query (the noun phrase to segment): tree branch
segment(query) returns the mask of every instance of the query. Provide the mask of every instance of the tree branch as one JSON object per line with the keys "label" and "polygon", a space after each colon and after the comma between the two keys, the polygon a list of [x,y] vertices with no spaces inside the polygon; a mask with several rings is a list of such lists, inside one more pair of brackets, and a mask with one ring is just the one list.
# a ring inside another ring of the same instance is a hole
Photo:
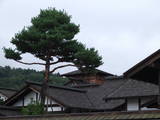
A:
{"label": "tree branch", "polygon": [[16,62],[21,63],[27,65],[35,65],[33,64],[42,65],[46,65],[43,63],[38,63],[34,62],[32,63],[28,63],[17,60],[15,60]]}
{"label": "tree branch", "polygon": [[56,64],[60,62],[60,60],[58,60],[58,61],[50,63],[50,65],[52,65]]}
{"label": "tree branch", "polygon": [[59,66],[50,71],[50,73],[52,73],[56,71],[56,70],[60,68],[72,66],[75,67],[77,66],[72,64],[69,64],[65,65]]}
{"label": "tree branch", "polygon": [[51,62],[50,65],[52,65],[62,62],[64,62],[64,59],[62,58],[56,57],[58,60],[55,62]]}

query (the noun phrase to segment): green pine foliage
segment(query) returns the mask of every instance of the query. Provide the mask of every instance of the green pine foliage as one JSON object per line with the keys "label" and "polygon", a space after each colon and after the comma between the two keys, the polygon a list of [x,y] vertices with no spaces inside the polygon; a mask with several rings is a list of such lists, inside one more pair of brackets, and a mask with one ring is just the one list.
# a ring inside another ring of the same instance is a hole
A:
{"label": "green pine foliage", "polygon": [[[102,59],[102,58],[98,53],[98,51],[93,48],[88,48],[83,44],[74,39],[75,35],[80,31],[79,29],[79,25],[77,25],[71,21],[71,16],[67,14],[64,10],[57,10],[54,8],[47,8],[49,9],[41,10],[39,14],[31,19],[31,25],[23,28],[20,32],[16,33],[14,37],[11,39],[11,43],[16,47],[14,48],[4,48],[5,58],[10,59],[23,64],[31,65],[35,64],[38,65],[45,66],[44,73],[43,85],[41,95],[41,101],[44,105],[45,97],[45,88],[47,88],[47,83],[51,81],[50,77],[51,73],[55,73],[56,70],[62,68],[72,66],[84,71],[91,71],[99,66],[103,64]],[[28,53],[39,59],[43,61],[44,62],[39,63],[35,62],[31,63],[27,63],[23,61],[22,55]],[[63,65],[61,64],[64,63]]]}
{"label": "green pine foliage", "polygon": [[[2,67],[0,65],[0,87],[10,88],[19,89],[25,85],[25,81],[29,80],[30,81],[41,82],[44,77],[44,72],[39,72],[34,70],[28,69],[16,68],[12,68],[8,66]],[[60,74],[54,74],[56,75],[51,75],[50,78],[51,81],[50,82],[55,85],[62,85],[69,80],[67,78],[63,78],[58,75]]]}
{"label": "green pine foliage", "polygon": [[20,32],[16,33],[14,37],[12,38],[11,42],[15,47],[15,49],[9,48],[4,48],[5,57],[8,59],[11,59],[21,63],[22,58],[22,54],[29,53],[38,58],[40,59],[45,63],[40,65],[44,65],[48,67],[52,65],[56,67],[57,69],[50,70],[45,69],[47,75],[49,70],[51,72],[49,73],[54,73],[56,70],[65,67],[67,67],[70,65],[58,67],[54,64],[62,63],[66,62],[72,64],[71,66],[77,67],[79,69],[84,70],[89,69],[91,70],[103,64],[102,59],[102,58],[98,53],[98,51],[93,48],[88,48],[83,44],[74,39],[75,35],[80,31],[79,28],[80,26],[75,24],[71,20],[72,17],[69,15],[63,10],[57,10],[54,8],[47,8],[49,9],[41,10],[39,15],[36,16],[31,19],[31,25],[23,28]]}

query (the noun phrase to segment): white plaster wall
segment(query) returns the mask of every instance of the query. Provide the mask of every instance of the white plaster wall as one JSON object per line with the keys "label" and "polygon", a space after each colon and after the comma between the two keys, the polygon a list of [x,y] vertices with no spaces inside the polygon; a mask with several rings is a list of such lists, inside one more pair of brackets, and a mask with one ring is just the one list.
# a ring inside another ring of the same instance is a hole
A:
{"label": "white plaster wall", "polygon": [[46,106],[48,104],[58,104],[58,103],[52,100],[47,97],[45,98],[45,102]]}
{"label": "white plaster wall", "polygon": [[[33,91],[29,93],[25,96],[24,95],[24,106],[29,105],[27,104],[31,103],[32,99],[33,101],[37,101],[36,98],[36,92],[33,92]],[[58,103],[54,101],[49,99],[49,98],[46,97],[45,100],[45,104],[48,104],[46,103],[51,104],[58,104]],[[22,106],[23,100],[23,99],[19,99],[14,105],[15,106]],[[40,94],[38,92],[38,100],[40,103],[39,96]]]}
{"label": "white plaster wall", "polygon": [[134,98],[132,99],[127,99],[127,111],[138,111],[139,109],[139,105],[138,98]]}
{"label": "white plaster wall", "polygon": [[25,96],[24,99],[24,106],[26,106],[32,102],[32,101],[36,101],[36,92],[31,92]]}
{"label": "white plaster wall", "polygon": [[[31,100],[37,101],[36,100],[36,92],[33,92],[33,91],[29,93],[25,96],[24,97],[24,106],[27,106],[30,102],[31,104]],[[13,106],[23,106],[23,98],[22,98],[18,100]]]}
{"label": "white plaster wall", "polygon": [[140,109],[144,111],[151,110],[160,110],[157,108],[150,108],[144,107]]}
{"label": "white plaster wall", "polygon": [[[33,91],[29,93],[25,96],[24,97],[24,106],[27,106],[30,102],[31,104],[32,99],[33,101],[37,101],[36,98],[36,92]],[[46,104],[50,105],[53,105],[58,104],[58,103],[46,97],[45,100],[45,104],[48,105]],[[50,108],[52,107],[48,107],[48,111],[62,111],[62,107],[60,106],[53,106],[55,107]],[[16,103],[15,102],[13,106],[23,106],[23,98],[19,99]],[[40,95],[38,92],[38,101],[39,99],[39,95]]]}
{"label": "white plaster wall", "polygon": [[61,110],[65,108],[60,107],[51,107],[53,108],[49,107],[48,106],[48,111],[54,111],[52,112],[57,111],[63,111]]}

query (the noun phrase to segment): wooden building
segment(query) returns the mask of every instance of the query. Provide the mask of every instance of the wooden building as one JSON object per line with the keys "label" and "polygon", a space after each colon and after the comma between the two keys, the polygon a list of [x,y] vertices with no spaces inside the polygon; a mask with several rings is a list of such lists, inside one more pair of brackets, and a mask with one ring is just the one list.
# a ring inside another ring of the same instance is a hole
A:
{"label": "wooden building", "polygon": [[64,85],[67,85],[72,86],[72,85],[87,84],[91,84],[89,83],[98,84],[103,84],[105,81],[105,77],[111,76],[115,76],[113,74],[100,70],[96,69],[94,73],[89,73],[83,72],[79,70],[74,71],[64,74],[60,75],[63,76],[64,76],[70,79],[71,80]]}
{"label": "wooden building", "polygon": [[[45,106],[47,107],[48,111],[55,112],[64,112],[69,113],[80,112],[88,112],[121,111],[130,111],[149,110],[158,109],[150,103],[153,103],[157,97],[158,95],[158,86],[154,84],[136,80],[130,79],[126,79],[122,77],[118,77],[114,78],[106,79],[104,83],[101,85],[93,84],[77,85],[72,87],[61,87],[57,86],[49,85],[49,87],[46,91],[46,97]],[[28,82],[28,84],[22,89],[13,96],[8,99],[5,103],[5,105],[9,106],[18,107],[23,107],[28,105],[32,100],[36,101],[40,101],[40,96],[39,98],[41,88],[41,84],[40,83]]]}
{"label": "wooden building", "polygon": [[[66,113],[81,113],[90,112],[127,111],[142,111],[159,110],[160,104],[160,87],[159,89],[160,83],[159,65],[160,63],[160,50],[159,50],[130,69],[121,76],[116,76],[112,74],[98,70],[97,70],[96,74],[87,74],[80,71],[75,71],[62,75],[71,79],[70,81],[63,86],[58,86],[50,85],[46,91],[46,95],[45,106],[48,111]],[[39,97],[41,89],[41,83],[27,82],[27,85],[8,99],[5,103],[6,106],[11,107],[23,107],[28,105],[32,100],[36,101],[40,101],[40,97]]]}
{"label": "wooden building", "polygon": [[[113,110],[115,109],[125,103],[124,102],[123,100],[111,100],[110,102],[106,102],[103,98],[105,95],[106,94],[110,93],[110,92],[118,87],[118,83],[114,85],[113,86],[111,82],[110,84],[106,84],[93,86],[85,86],[77,88],[62,87],[50,85],[46,92],[46,99],[45,104],[48,110],[48,111],[57,112],[65,112],[69,113],[78,112],[91,112],[98,111],[96,112]],[[40,91],[41,89],[41,85],[40,83],[28,82],[28,83],[24,88],[19,91],[14,95],[8,99],[5,103],[6,106],[21,107],[27,106],[32,100],[36,101],[40,101],[39,96]],[[112,89],[111,87],[108,87],[112,85]]]}

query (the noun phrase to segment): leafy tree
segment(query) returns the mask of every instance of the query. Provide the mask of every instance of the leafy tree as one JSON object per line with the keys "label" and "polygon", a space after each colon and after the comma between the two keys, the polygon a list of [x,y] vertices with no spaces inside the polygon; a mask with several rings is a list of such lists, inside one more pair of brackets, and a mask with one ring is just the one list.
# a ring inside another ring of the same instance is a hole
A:
{"label": "leafy tree", "polygon": [[[57,10],[54,8],[49,8],[45,10],[41,10],[39,15],[35,17],[34,16],[31,20],[32,25],[28,27],[24,27],[23,30],[18,33],[12,38],[11,43],[16,47],[15,49],[9,48],[4,48],[5,56],[6,58],[11,59],[23,64],[30,65],[34,65],[34,64],[38,65],[45,66],[44,75],[45,76],[41,93],[41,102],[44,103],[45,94],[45,90],[47,90],[47,84],[49,80],[49,75],[54,72],[58,69],[65,67],[72,66],[76,67],[81,70],[87,70],[89,71],[101,65],[102,63],[102,58],[94,48],[87,48],[81,43],[74,39],[74,37],[79,31],[79,25],[74,24],[71,20],[71,16],[68,15],[65,11]],[[21,55],[26,53],[29,53],[43,61],[44,62],[38,63],[39,62],[27,63],[23,61],[22,62],[22,57]],[[52,70],[51,67],[53,64],[54,68]],[[65,61],[65,64],[58,64],[60,63],[64,63]]]}

